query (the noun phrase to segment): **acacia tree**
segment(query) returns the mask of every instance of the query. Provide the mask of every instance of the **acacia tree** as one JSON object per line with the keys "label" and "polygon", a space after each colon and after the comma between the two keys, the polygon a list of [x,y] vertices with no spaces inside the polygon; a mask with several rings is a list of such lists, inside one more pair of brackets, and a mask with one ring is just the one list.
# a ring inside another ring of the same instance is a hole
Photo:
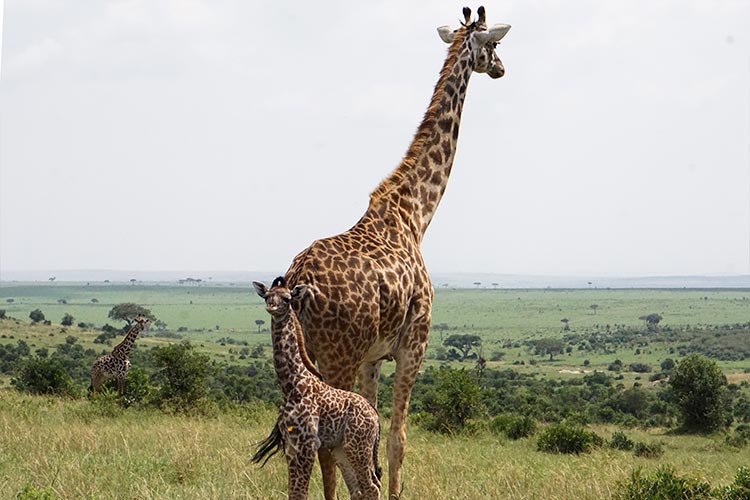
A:
{"label": "acacia tree", "polygon": [[452,347],[460,351],[462,356],[461,361],[466,360],[469,355],[471,350],[477,347],[481,346],[481,339],[478,335],[468,334],[453,334],[446,338],[443,342],[444,345],[448,347]]}
{"label": "acacia tree", "polygon": [[728,410],[725,400],[725,396],[727,380],[715,361],[709,359],[699,354],[691,354],[682,359],[672,370],[669,382],[677,404],[682,412],[683,427],[688,431],[707,432],[714,431],[727,424]]}
{"label": "acacia tree", "polygon": [[257,325],[258,329],[258,333],[260,333],[262,324],[263,325],[264,323],[265,325],[265,321],[260,319],[256,319],[258,320],[255,320],[255,324]]}
{"label": "acacia tree", "polygon": [[639,319],[644,321],[646,326],[650,330],[656,330],[659,323],[663,318],[662,316],[656,313],[653,313],[639,317]]}
{"label": "acacia tree", "polygon": [[548,338],[545,338],[534,341],[535,354],[540,355],[549,355],[549,360],[553,361],[554,355],[562,353],[565,347],[564,343],[561,339]]}
{"label": "acacia tree", "polygon": [[149,309],[133,303],[122,303],[113,307],[108,313],[108,317],[115,320],[122,320],[127,321],[141,315],[152,321],[156,318]]}

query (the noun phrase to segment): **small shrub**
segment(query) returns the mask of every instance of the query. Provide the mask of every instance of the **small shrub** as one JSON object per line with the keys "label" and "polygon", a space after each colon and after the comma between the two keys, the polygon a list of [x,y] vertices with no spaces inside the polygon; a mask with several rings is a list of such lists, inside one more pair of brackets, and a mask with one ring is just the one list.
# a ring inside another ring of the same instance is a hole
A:
{"label": "small shrub", "polygon": [[586,430],[581,427],[563,423],[552,425],[546,428],[540,435],[537,442],[537,446],[538,450],[552,453],[574,453],[576,454],[588,452],[595,446],[601,442],[601,437],[592,432]]}
{"label": "small shrub", "polygon": [[50,488],[46,487],[39,489],[27,483],[20,492],[16,496],[16,500],[58,500],[58,498]]}
{"label": "small shrub", "polygon": [[66,326],[72,326],[74,322],[75,318],[70,314],[66,313],[63,317],[61,321],[61,325]]}
{"label": "small shrub", "polygon": [[60,362],[55,358],[43,358],[36,356],[23,361],[19,369],[17,377],[11,380],[11,385],[15,386],[18,391],[33,394],[50,394],[60,396],[66,396],[74,394],[73,382]]}
{"label": "small shrub", "polygon": [[639,442],[635,443],[633,451],[635,456],[647,458],[658,458],[662,456],[664,451],[661,443],[656,442],[650,443]]}
{"label": "small shrub", "polygon": [[626,434],[620,431],[616,431],[612,436],[608,444],[610,448],[626,451],[629,451],[633,449],[635,444]]}
{"label": "small shrub", "polygon": [[511,422],[514,418],[514,416],[510,414],[499,414],[492,419],[489,424],[489,430],[493,433],[498,435],[505,434],[510,425]]}
{"label": "small shrub", "polygon": [[537,425],[535,420],[531,417],[525,416],[519,416],[512,419],[505,432],[508,438],[515,440],[533,435],[536,430]]}
{"label": "small shrub", "polygon": [[713,500],[710,484],[695,478],[685,478],[676,476],[674,470],[668,466],[663,466],[656,470],[652,477],[644,477],[640,468],[635,469],[626,482],[618,482],[615,491],[614,500]]}
{"label": "small shrub", "polygon": [[725,440],[725,444],[732,447],[740,449],[746,447],[750,441],[750,425],[746,424],[742,424],[735,428],[734,433],[726,436]]}
{"label": "small shrub", "polygon": [[647,373],[652,371],[650,370],[652,370],[650,366],[644,363],[632,363],[629,365],[629,369],[631,372],[642,373]]}
{"label": "small shrub", "polygon": [[734,482],[730,485],[717,491],[717,497],[721,500],[750,500],[750,468],[746,467],[740,467],[737,471],[735,477]]}

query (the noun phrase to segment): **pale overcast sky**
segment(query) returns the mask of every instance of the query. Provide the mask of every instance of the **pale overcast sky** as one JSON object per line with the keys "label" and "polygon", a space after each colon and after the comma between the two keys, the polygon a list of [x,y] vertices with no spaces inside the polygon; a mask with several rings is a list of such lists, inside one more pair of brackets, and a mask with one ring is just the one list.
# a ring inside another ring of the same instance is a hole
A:
{"label": "pale overcast sky", "polygon": [[[444,23],[456,28],[463,4],[453,1],[317,2],[161,0],[5,0],[2,36],[0,170],[0,271],[76,269],[166,270],[282,270],[310,241],[349,229],[366,208],[370,191],[399,163],[425,110],[447,50],[434,29]],[[430,271],[573,275],[660,275],[750,273],[750,0],[506,0],[486,3],[488,22],[513,25],[498,51],[507,71],[502,80],[474,74],[468,92],[452,178],[422,247]]]}

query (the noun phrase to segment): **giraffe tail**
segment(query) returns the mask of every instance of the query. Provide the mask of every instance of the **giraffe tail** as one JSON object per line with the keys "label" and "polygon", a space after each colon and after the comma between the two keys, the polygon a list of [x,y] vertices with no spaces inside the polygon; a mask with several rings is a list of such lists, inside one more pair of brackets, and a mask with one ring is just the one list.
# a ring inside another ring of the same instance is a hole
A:
{"label": "giraffe tail", "polygon": [[278,421],[277,422],[273,429],[267,438],[260,443],[259,442],[258,448],[252,458],[252,462],[257,463],[261,463],[261,467],[264,466],[271,457],[283,449],[284,445],[284,441],[282,433],[281,433]]}
{"label": "giraffe tail", "polygon": [[378,452],[381,430],[380,421],[378,418],[378,427],[377,436],[373,446],[373,459],[374,473],[377,478],[379,483],[382,476],[382,469],[379,464]]}

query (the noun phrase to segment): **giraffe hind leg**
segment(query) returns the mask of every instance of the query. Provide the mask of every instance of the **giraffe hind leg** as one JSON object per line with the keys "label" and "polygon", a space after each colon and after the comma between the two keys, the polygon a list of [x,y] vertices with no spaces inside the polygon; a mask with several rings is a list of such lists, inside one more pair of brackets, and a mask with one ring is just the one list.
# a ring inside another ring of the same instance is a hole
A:
{"label": "giraffe hind leg", "polygon": [[90,388],[91,392],[95,394],[100,391],[104,380],[104,374],[99,370],[92,370],[91,379],[91,384]]}

